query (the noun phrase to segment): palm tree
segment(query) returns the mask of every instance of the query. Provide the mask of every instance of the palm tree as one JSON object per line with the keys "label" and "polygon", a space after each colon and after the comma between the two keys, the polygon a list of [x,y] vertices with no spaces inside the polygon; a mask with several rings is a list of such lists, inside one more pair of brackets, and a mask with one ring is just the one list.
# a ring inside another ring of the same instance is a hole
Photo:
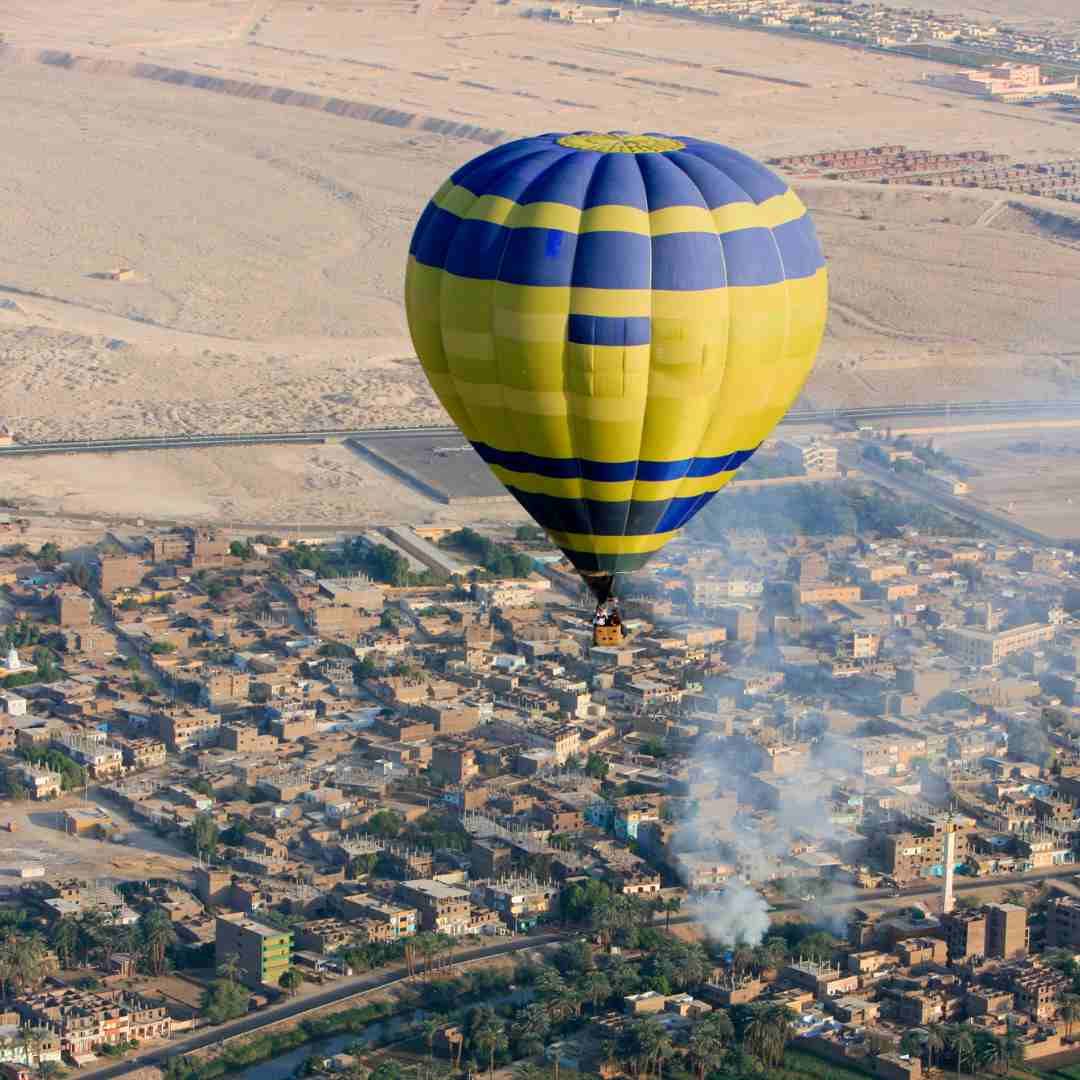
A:
{"label": "palm tree", "polygon": [[924,1044],[927,1051],[929,1069],[934,1068],[935,1055],[939,1054],[945,1048],[947,1040],[947,1029],[941,1023],[934,1023],[927,1026]]}
{"label": "palm tree", "polygon": [[235,951],[227,954],[220,964],[217,967],[217,974],[231,983],[235,984],[238,980],[240,969],[239,955]]}
{"label": "palm tree", "polygon": [[303,976],[297,968],[290,967],[285,970],[279,978],[279,986],[284,989],[289,996],[293,998],[303,981]]}
{"label": "palm tree", "polygon": [[[716,1071],[723,1059],[724,1049],[732,1031],[730,1019],[726,1013],[713,1013],[701,1020],[692,1031],[688,1046],[689,1055],[694,1064],[700,1080],[704,1080],[706,1073]],[[720,1022],[721,1018],[726,1022],[726,1026]]]}
{"label": "palm tree", "polygon": [[542,1000],[556,997],[566,991],[566,985],[564,980],[556,969],[549,967],[543,967],[538,973],[534,981],[534,989],[538,998]]}
{"label": "palm tree", "polygon": [[658,1040],[655,1049],[655,1056],[658,1080],[662,1080],[663,1066],[663,1062],[673,1056],[675,1052],[675,1048],[670,1036],[666,1029],[662,1029],[661,1037]]}
{"label": "palm tree", "polygon": [[597,903],[593,908],[589,917],[590,926],[598,935],[601,945],[607,947],[610,943],[612,931],[618,923],[618,915],[612,902]]}
{"label": "palm tree", "polygon": [[783,1062],[785,1048],[792,1034],[791,1011],[783,1006],[760,1006],[754,1010],[753,1018],[747,1026],[744,1036],[744,1046],[768,1068],[778,1068]]}
{"label": "palm tree", "polygon": [[970,1032],[966,1027],[959,1026],[950,1030],[948,1042],[956,1057],[956,1072],[959,1077],[965,1059],[970,1059],[974,1050],[974,1042]]}
{"label": "palm tree", "polygon": [[1071,1040],[1073,1026],[1080,1017],[1080,998],[1072,994],[1068,994],[1063,997],[1059,1010],[1060,1015],[1065,1024],[1066,1039]]}
{"label": "palm tree", "polygon": [[551,1022],[544,1006],[538,1003],[531,1003],[518,1011],[512,1029],[512,1034],[519,1056],[527,1056],[541,1051],[551,1028]]}
{"label": "palm tree", "polygon": [[495,1054],[506,1049],[508,1044],[504,1027],[501,1021],[486,1021],[478,1030],[473,1033],[473,1042],[477,1049],[488,1054],[489,1080],[493,1077]]}
{"label": "palm tree", "polygon": [[987,1032],[979,1031],[973,1034],[973,1051],[971,1059],[977,1067],[980,1072],[996,1068],[999,1064],[1003,1056],[999,1038]]}
{"label": "palm tree", "polygon": [[682,904],[681,898],[673,897],[668,899],[664,902],[665,922],[665,929],[670,932],[670,927],[671,915],[680,911]]}
{"label": "palm tree", "polygon": [[919,1031],[915,1030],[909,1030],[903,1035],[899,1046],[901,1053],[909,1055],[913,1057],[921,1057],[924,1049],[925,1043],[924,1035]]}
{"label": "palm tree", "polygon": [[1007,1071],[1010,1066],[1022,1062],[1024,1054],[1023,1046],[1017,1034],[1013,1019],[1010,1015],[1007,1019],[1006,1034],[999,1039],[1001,1046],[1003,1071]]}
{"label": "palm tree", "polygon": [[631,1029],[631,1033],[636,1056],[639,1064],[639,1071],[649,1071],[653,1060],[657,1057],[659,1048],[667,1037],[666,1032],[656,1020],[648,1018],[637,1022]]}
{"label": "palm tree", "polygon": [[577,989],[591,1002],[594,1012],[598,1009],[599,1003],[611,996],[611,986],[606,976],[598,970],[594,970],[585,973],[578,982]]}
{"label": "palm tree", "polygon": [[170,919],[160,908],[154,908],[140,919],[146,960],[152,974],[159,975],[164,971],[167,948],[175,942],[176,936]]}
{"label": "palm tree", "polygon": [[52,932],[52,943],[62,967],[71,968],[76,961],[78,956],[80,931],[77,921],[70,916],[63,916],[55,925]]}
{"label": "palm tree", "polygon": [[531,1062],[522,1062],[515,1068],[513,1076],[515,1080],[545,1080],[546,1072]]}
{"label": "palm tree", "polygon": [[446,1023],[445,1018],[437,1014],[432,1014],[425,1017],[421,1024],[421,1031],[428,1048],[429,1061],[433,1061],[434,1057],[433,1046],[435,1037],[438,1032]]}
{"label": "palm tree", "polygon": [[7,981],[19,990],[35,987],[40,984],[48,973],[51,966],[46,945],[42,938],[37,934],[22,935],[9,937],[0,950],[0,966]]}
{"label": "palm tree", "polygon": [[599,1050],[605,1071],[609,1070],[612,1065],[616,1063],[617,1045],[615,1041],[610,1039],[604,1039],[599,1046]]}
{"label": "palm tree", "polygon": [[763,957],[766,961],[766,968],[779,968],[786,960],[788,956],[788,949],[786,941],[782,938],[773,936],[766,939],[762,947]]}
{"label": "palm tree", "polygon": [[732,968],[737,978],[743,974],[753,961],[753,950],[745,944],[740,944],[735,946],[732,952]]}

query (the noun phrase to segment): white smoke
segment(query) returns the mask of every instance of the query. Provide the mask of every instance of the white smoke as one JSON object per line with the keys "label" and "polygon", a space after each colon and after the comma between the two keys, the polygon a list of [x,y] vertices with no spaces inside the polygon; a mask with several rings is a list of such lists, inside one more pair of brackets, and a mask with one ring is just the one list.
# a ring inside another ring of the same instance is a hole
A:
{"label": "white smoke", "polygon": [[697,907],[699,919],[704,924],[708,937],[721,944],[757,946],[765,937],[770,927],[768,907],[763,897],[755,890],[738,880],[731,880],[721,892],[708,895]]}

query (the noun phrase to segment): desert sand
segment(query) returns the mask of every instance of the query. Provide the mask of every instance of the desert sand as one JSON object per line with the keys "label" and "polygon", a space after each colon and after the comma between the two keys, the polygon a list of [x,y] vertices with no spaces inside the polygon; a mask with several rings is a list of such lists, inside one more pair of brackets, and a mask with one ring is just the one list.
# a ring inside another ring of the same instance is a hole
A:
{"label": "desert sand", "polygon": [[[977,147],[1038,161],[1075,156],[1079,128],[1068,120],[950,95],[919,84],[928,63],[631,10],[616,26],[562,25],[528,17],[525,0],[102,0],[11,1],[0,29],[0,96],[8,151],[0,185],[0,419],[25,439],[445,422],[419,370],[406,332],[401,289],[408,235],[428,197],[452,169],[503,138],[551,129],[685,130],[731,143],[761,157],[892,141],[941,151]],[[870,400],[1054,397],[1075,392],[1080,330],[1080,207],[992,192],[953,192],[817,182],[800,185],[830,258],[834,303],[827,341],[802,403],[821,407]],[[56,499],[80,513],[129,507],[149,517],[170,500],[177,514],[315,521],[363,512],[366,467],[340,448],[265,452],[207,451],[157,460],[104,458],[91,470],[42,460],[0,463],[0,488]],[[1050,0],[979,0],[991,15],[1050,17]],[[432,512],[403,492],[402,512]]]}

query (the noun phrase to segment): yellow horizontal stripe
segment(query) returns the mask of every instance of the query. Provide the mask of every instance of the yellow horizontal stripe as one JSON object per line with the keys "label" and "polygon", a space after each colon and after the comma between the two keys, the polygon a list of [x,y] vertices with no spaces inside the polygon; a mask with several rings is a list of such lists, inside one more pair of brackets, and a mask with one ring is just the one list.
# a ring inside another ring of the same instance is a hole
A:
{"label": "yellow horizontal stripe", "polygon": [[573,234],[579,231],[581,211],[561,203],[539,202],[515,207],[511,215],[501,223],[510,228],[538,228],[558,230]]}
{"label": "yellow horizontal stripe", "polygon": [[661,481],[636,481],[633,498],[637,501],[666,501],[673,498],[691,497],[721,490],[736,474],[732,471],[705,477],[687,477],[679,480]]}
{"label": "yellow horizontal stripe", "polygon": [[771,198],[759,204],[739,202],[716,208],[711,212],[714,227],[718,234],[722,234],[752,227],[774,228],[802,217],[806,211],[798,196],[790,189],[783,194]]}
{"label": "yellow horizontal stripe", "polygon": [[633,207],[616,205],[604,205],[591,208],[583,212],[579,229],[581,233],[601,231],[619,231],[649,236],[650,232],[650,215],[645,211]]}
{"label": "yellow horizontal stripe", "polygon": [[656,552],[679,533],[677,529],[669,532],[644,535],[618,536],[610,536],[568,533],[549,531],[548,535],[555,546],[573,551],[605,555],[638,554]]}
{"label": "yellow horizontal stripe", "polygon": [[703,207],[691,206],[672,206],[653,211],[649,215],[649,220],[651,235],[656,236],[688,232],[696,232],[707,233],[715,230],[714,219],[708,210]]}
{"label": "yellow horizontal stripe", "polygon": [[645,236],[659,236],[685,232],[714,232],[721,234],[754,227],[773,228],[802,217],[806,209],[792,189],[758,204],[749,201],[732,203],[710,211],[700,206],[687,205],[667,207],[649,212],[632,207],[615,204],[597,206],[584,211],[563,203],[547,202],[520,204],[501,196],[489,195],[476,196],[467,189],[450,184],[442,187],[432,200],[441,209],[463,219],[484,221],[510,228],[550,228],[572,233],[616,231]]}
{"label": "yellow horizontal stripe", "polygon": [[647,501],[666,502],[675,498],[691,497],[721,490],[733,477],[735,472],[726,472],[707,477],[691,477],[662,481],[650,481],[632,480],[608,482],[578,478],[557,478],[510,470],[498,465],[490,465],[491,470],[502,483],[528,493],[568,499],[588,499],[603,502]]}

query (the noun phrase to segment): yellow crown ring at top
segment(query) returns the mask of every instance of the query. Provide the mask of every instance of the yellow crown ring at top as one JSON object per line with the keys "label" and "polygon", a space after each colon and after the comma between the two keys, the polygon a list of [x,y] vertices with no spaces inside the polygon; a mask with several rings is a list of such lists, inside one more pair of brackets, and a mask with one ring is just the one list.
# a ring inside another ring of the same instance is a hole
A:
{"label": "yellow crown ring at top", "polygon": [[570,148],[605,153],[656,153],[684,149],[685,144],[675,139],[649,135],[640,135],[609,133],[581,133],[565,136],[557,140],[559,145]]}

